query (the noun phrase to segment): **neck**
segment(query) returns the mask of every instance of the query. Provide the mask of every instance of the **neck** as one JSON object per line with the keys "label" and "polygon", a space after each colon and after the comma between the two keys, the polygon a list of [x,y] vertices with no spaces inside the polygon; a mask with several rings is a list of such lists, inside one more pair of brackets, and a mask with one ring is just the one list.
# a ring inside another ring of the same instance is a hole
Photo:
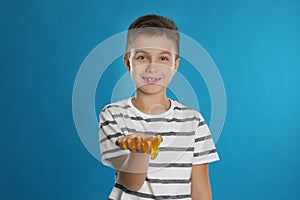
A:
{"label": "neck", "polygon": [[171,104],[169,100],[165,94],[167,93],[163,92],[165,93],[151,94],[151,95],[136,91],[136,95],[132,100],[132,104],[138,109],[142,112],[148,114],[160,114],[165,112],[170,108]]}

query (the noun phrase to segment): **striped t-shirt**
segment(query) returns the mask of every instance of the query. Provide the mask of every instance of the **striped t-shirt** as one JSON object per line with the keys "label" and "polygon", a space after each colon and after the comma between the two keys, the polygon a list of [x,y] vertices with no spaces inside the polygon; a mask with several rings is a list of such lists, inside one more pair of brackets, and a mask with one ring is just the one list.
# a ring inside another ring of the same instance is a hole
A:
{"label": "striped t-shirt", "polygon": [[159,153],[156,159],[150,160],[146,179],[141,188],[137,191],[131,191],[125,188],[118,180],[118,174],[116,174],[116,182],[110,194],[109,198],[118,200],[125,199],[135,200],[164,199],[191,199],[191,173],[192,165],[207,163],[220,160],[208,127],[200,113],[184,106],[175,100],[171,100],[171,108],[162,114],[152,115],[143,113],[133,106],[131,98],[107,105],[100,113],[100,144],[102,164],[113,167],[110,158],[131,153],[127,150],[123,150],[115,145],[116,140],[120,137],[132,134],[141,133],[154,135],[159,134],[163,137],[163,142],[160,144]]}

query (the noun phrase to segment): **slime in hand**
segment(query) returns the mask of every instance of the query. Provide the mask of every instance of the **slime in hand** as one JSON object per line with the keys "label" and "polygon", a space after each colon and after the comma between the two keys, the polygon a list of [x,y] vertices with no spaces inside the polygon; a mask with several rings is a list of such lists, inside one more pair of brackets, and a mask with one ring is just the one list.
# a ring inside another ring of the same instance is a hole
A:
{"label": "slime in hand", "polygon": [[[159,149],[159,145],[163,140],[162,136],[161,135],[157,135],[153,138],[141,138],[141,149],[144,153],[147,152],[148,152],[148,143],[150,143],[151,144],[150,157],[153,161],[158,155]],[[136,151],[137,147],[137,143],[136,138],[128,138],[124,140],[126,141],[123,141],[123,149],[127,150],[128,149],[126,140],[130,143],[132,152],[133,151]]]}

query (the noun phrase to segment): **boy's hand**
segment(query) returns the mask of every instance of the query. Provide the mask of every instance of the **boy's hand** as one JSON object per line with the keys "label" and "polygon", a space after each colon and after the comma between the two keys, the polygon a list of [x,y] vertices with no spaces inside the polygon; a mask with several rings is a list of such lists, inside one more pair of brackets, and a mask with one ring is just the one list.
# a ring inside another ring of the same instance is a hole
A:
{"label": "boy's hand", "polygon": [[146,135],[137,134],[133,134],[135,135],[131,135],[120,138],[117,139],[116,144],[118,146],[124,149],[127,149],[131,151],[132,152],[146,153],[150,153],[151,155],[151,159],[157,158],[156,157],[158,153],[158,149],[160,144],[163,140],[161,136],[159,135],[157,135],[154,137],[150,135],[147,137],[144,136]]}
{"label": "boy's hand", "polygon": [[141,148],[141,136],[139,135],[129,135],[131,136],[127,136],[120,138],[118,138],[116,142],[116,145],[124,149],[127,149],[133,152],[143,152]]}

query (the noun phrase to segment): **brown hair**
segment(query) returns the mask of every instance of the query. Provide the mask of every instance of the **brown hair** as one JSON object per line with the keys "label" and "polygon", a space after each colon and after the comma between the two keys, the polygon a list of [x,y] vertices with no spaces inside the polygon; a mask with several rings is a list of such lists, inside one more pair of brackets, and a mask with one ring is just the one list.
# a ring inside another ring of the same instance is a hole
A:
{"label": "brown hair", "polygon": [[150,15],[145,15],[140,17],[137,19],[129,26],[127,34],[126,50],[126,54],[129,53],[128,51],[130,43],[134,40],[134,38],[141,34],[154,35],[160,35],[158,36],[164,35],[174,41],[176,50],[177,51],[176,58],[180,57],[179,56],[179,42],[180,36],[179,38],[178,28],[174,22],[172,20],[162,16],[153,14],[148,14]]}

